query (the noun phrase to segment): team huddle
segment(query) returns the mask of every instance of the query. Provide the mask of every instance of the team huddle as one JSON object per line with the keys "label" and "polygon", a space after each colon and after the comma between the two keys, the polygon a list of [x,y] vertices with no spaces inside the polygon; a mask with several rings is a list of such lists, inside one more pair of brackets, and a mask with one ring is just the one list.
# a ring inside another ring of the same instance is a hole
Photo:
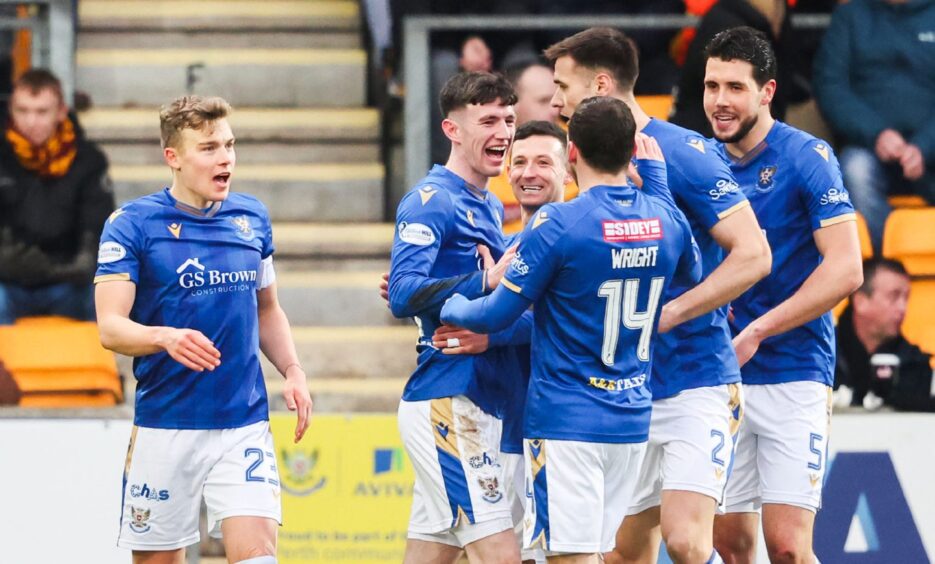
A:
{"label": "team huddle", "polygon": [[[454,563],[464,551],[471,562],[655,562],[661,540],[674,563],[754,562],[760,522],[772,562],[813,562],[812,531],[827,463],[834,354],[831,308],[860,285],[862,274],[855,215],[830,145],[770,117],[777,63],[766,38],[747,27],[722,31],[707,45],[704,105],[715,139],[648,117],[633,96],[638,71],[636,47],[628,37],[610,28],[591,28],[546,49],[556,87],[552,104],[568,122],[567,131],[546,120],[516,124],[514,88],[501,75],[461,72],[441,90],[442,129],[451,143],[450,157],[408,192],[399,205],[386,296],[393,314],[418,323],[418,362],[399,404],[399,430],[416,473],[405,563]],[[277,293],[272,226],[266,208],[252,196],[229,193],[236,155],[225,100],[186,95],[161,110],[162,153],[173,174],[172,186],[118,208],[103,225],[95,282],[98,325],[104,347],[135,358],[136,412],[124,472],[119,545],[132,550],[135,563],[182,563],[186,546],[198,541],[200,500],[207,504],[209,534],[222,537],[230,563],[275,564],[281,493],[259,355],[261,349],[285,379],[285,405],[297,413],[296,442],[308,428],[313,403]],[[503,204],[484,187],[504,170],[521,208],[522,233],[503,235]],[[564,203],[570,182],[577,182],[578,196]]]}
{"label": "team huddle", "polygon": [[[674,563],[754,562],[760,518],[772,562],[813,562],[812,527],[820,502],[830,427],[834,342],[830,309],[861,284],[861,266],[854,211],[829,144],[771,118],[769,105],[776,88],[776,60],[766,39],[748,27],[723,31],[708,44],[703,104],[715,134],[714,140],[646,115],[633,95],[638,73],[636,46],[622,32],[592,27],[546,49],[557,87],[552,103],[568,121],[567,133],[549,122],[515,123],[513,87],[501,76],[466,72],[452,77],[441,91],[442,128],[452,147],[447,164],[435,166],[400,202],[388,283],[388,302],[396,317],[414,317],[419,329],[418,366],[407,384],[399,408],[399,429],[416,474],[405,563],[455,562],[464,550],[470,562],[655,562],[661,539]],[[503,205],[484,187],[505,168],[522,211],[523,231],[513,237],[502,234]],[[562,204],[569,175],[578,183],[579,196]]]}

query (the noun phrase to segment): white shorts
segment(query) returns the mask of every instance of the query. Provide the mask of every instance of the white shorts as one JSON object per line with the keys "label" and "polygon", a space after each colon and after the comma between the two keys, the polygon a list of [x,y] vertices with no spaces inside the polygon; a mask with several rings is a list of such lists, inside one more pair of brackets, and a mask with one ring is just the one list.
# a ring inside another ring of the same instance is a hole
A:
{"label": "white shorts", "polygon": [[500,462],[501,421],[484,412],[463,395],[415,402],[401,401],[398,413],[399,431],[416,473],[408,538],[461,546],[491,535],[512,528],[509,500],[505,494],[503,469]]}
{"label": "white shorts", "polygon": [[629,506],[647,443],[612,444],[557,440],[527,440],[523,441],[527,464],[527,479],[532,485],[532,495],[527,500],[525,531],[525,547],[545,549],[546,555],[606,553],[615,547],[615,535]]}
{"label": "white shorts", "polygon": [[537,562],[545,562],[545,554],[541,549],[537,548],[528,549],[524,547],[524,531],[525,509],[527,501],[527,496],[531,496],[531,492],[527,485],[526,469],[523,455],[510,453],[501,453],[501,458],[505,479],[505,493],[510,501],[514,530],[521,555],[521,561],[533,560]]}
{"label": "white shorts", "polygon": [[814,511],[820,508],[822,487],[826,464],[832,406],[832,388],[811,380],[770,385],[748,385],[744,386],[746,415],[740,430],[733,471],[725,493],[726,512],[753,512],[765,503],[793,505]]}
{"label": "white shorts", "polygon": [[208,430],[181,430],[134,427],[130,439],[124,474],[121,522],[117,546],[133,550],[151,551],[175,550],[199,541],[199,514],[203,495],[207,506],[209,535],[220,538],[220,522],[227,517],[240,516],[266,517],[281,523],[280,484],[269,421],[261,421],[241,428]]}
{"label": "white shorts", "polygon": [[723,499],[724,489],[732,469],[735,442],[743,415],[743,394],[740,383],[690,389],[668,398],[654,401],[648,443],[638,482],[628,514],[634,515],[661,504],[661,490],[683,490],[695,492],[711,497],[720,504]]}

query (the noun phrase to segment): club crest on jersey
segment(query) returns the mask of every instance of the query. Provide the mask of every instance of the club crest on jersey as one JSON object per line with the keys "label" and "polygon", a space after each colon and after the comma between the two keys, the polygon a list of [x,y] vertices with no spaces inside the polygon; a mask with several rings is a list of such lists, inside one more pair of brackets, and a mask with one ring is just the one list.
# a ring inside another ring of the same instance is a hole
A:
{"label": "club crest on jersey", "polygon": [[281,456],[285,466],[286,472],[281,485],[282,489],[295,496],[306,496],[311,495],[325,486],[327,480],[323,475],[320,479],[316,479],[314,471],[319,457],[318,449],[310,452],[298,449],[281,449]]}
{"label": "club crest on jersey", "polygon": [[151,526],[148,522],[151,516],[151,510],[149,509],[139,508],[133,505],[129,506],[131,519],[129,523],[129,527],[133,532],[141,534],[151,530]]}
{"label": "club crest on jersey", "polygon": [[503,495],[499,488],[499,479],[495,476],[490,477],[484,476],[479,476],[477,479],[478,483],[481,487],[484,501],[491,503],[495,503],[499,501],[503,498]]}
{"label": "club crest on jersey", "polygon": [[231,221],[235,229],[235,233],[237,237],[245,241],[250,241],[254,239],[255,235],[252,225],[250,223],[249,219],[245,214],[238,217],[231,218]]}
{"label": "club crest on jersey", "polygon": [[659,218],[624,220],[608,220],[602,221],[602,227],[603,237],[606,242],[616,243],[617,242],[630,242],[654,240],[658,240],[663,238],[663,229]]}
{"label": "club crest on jersey", "polygon": [[761,192],[769,192],[773,187],[773,182],[775,174],[777,170],[777,166],[765,166],[760,169],[758,177],[757,190]]}

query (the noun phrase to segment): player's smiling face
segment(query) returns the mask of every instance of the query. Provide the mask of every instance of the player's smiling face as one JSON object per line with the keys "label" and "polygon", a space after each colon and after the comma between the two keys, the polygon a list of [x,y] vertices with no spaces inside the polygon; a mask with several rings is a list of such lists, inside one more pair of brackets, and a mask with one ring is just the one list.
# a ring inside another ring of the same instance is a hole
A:
{"label": "player's smiling face", "polygon": [[469,167],[478,175],[489,178],[498,176],[502,170],[515,130],[515,112],[513,106],[504,104],[499,99],[486,104],[471,104],[451,112],[447,119],[458,125],[454,129],[452,141],[457,144],[456,149]]}
{"label": "player's smiling face", "polygon": [[749,62],[737,60],[727,61],[712,57],[707,60],[704,87],[703,103],[706,115],[711,123],[715,138],[726,143],[738,143],[752,130],[763,113],[768,117],[769,105],[775,90],[775,80],[768,81],[760,88],[753,76],[753,67]]}
{"label": "player's smiling face", "polygon": [[550,135],[534,135],[514,142],[511,152],[509,178],[513,193],[519,203],[525,208],[536,209],[546,204],[562,200],[564,195],[564,184],[567,176],[566,171],[564,149],[560,141]]}
{"label": "player's smiling face", "polygon": [[199,130],[185,129],[180,132],[178,147],[166,147],[165,152],[166,161],[174,171],[174,182],[171,191],[176,198],[195,207],[207,207],[210,203],[226,199],[229,193],[235,161],[234,138],[232,131],[226,119],[223,118],[207,124]]}
{"label": "player's smiling face", "polygon": [[566,119],[570,119],[580,102],[585,99],[598,94],[595,79],[597,73],[594,70],[578,65],[571,56],[564,56],[556,59],[553,72],[553,80],[556,86],[556,90],[551,101],[552,106],[558,109],[560,115]]}

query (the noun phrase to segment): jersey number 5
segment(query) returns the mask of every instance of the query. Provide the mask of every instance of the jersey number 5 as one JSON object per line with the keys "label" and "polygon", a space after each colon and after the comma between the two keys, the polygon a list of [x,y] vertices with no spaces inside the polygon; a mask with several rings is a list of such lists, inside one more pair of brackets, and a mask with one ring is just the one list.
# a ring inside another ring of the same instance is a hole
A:
{"label": "jersey number 5", "polygon": [[618,342],[621,324],[628,329],[640,331],[637,349],[637,356],[640,361],[647,362],[650,358],[649,353],[654,321],[664,284],[664,277],[653,277],[650,283],[648,303],[645,311],[637,311],[637,298],[639,294],[640,279],[614,280],[605,281],[599,288],[598,295],[607,299],[605,311],[603,340],[601,355],[603,363],[608,366],[613,366]]}

